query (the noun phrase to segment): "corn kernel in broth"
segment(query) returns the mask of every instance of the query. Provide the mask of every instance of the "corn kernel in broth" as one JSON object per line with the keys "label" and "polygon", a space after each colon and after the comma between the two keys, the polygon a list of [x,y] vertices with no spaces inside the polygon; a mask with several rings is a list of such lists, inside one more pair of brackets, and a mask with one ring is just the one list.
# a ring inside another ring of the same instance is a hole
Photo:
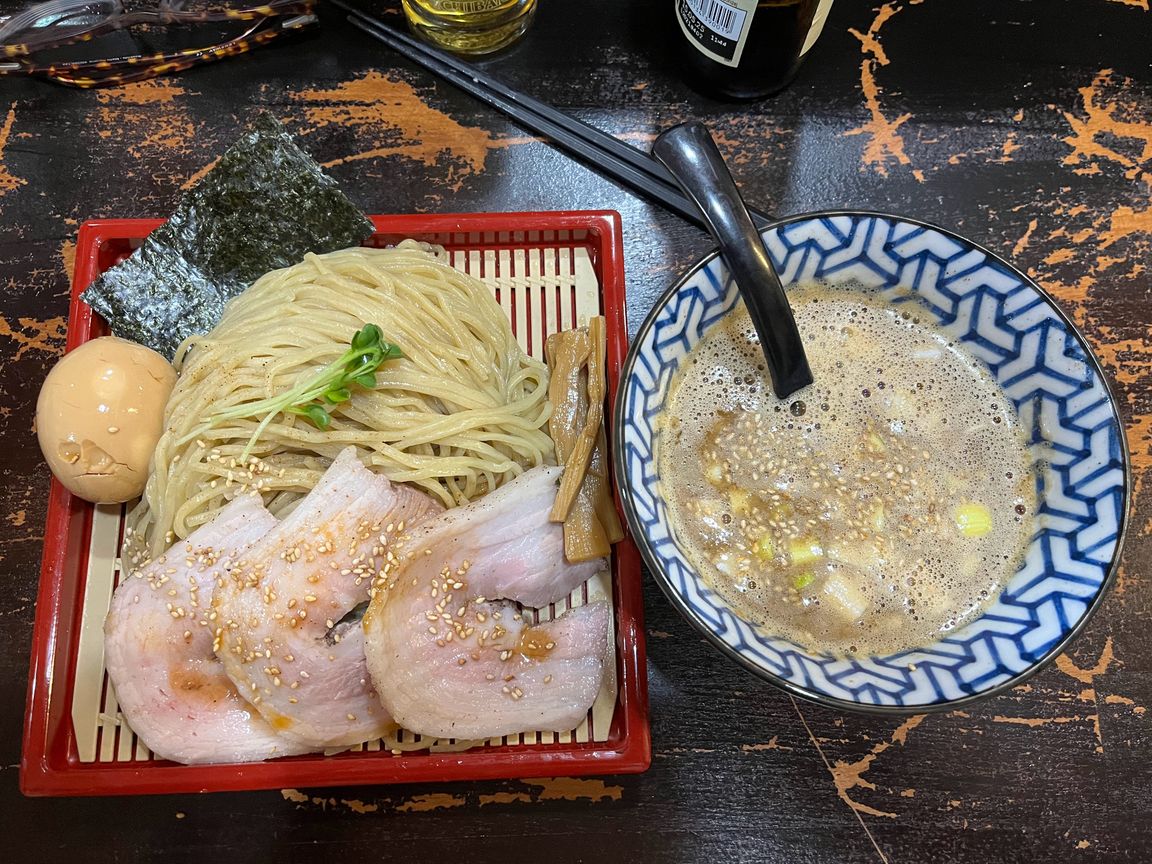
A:
{"label": "corn kernel in broth", "polygon": [[[657,454],[662,493],[682,547],[705,581],[742,615],[768,633],[793,640],[811,650],[841,655],[875,656],[929,645],[973,618],[996,599],[1021,562],[1036,512],[1036,483],[1029,448],[1013,408],[986,369],[925,320],[915,303],[880,306],[859,290],[813,285],[788,292],[816,383],[781,402],[772,392],[755,332],[742,304],[704,335],[673,382]],[[989,515],[973,522],[972,512]]]}

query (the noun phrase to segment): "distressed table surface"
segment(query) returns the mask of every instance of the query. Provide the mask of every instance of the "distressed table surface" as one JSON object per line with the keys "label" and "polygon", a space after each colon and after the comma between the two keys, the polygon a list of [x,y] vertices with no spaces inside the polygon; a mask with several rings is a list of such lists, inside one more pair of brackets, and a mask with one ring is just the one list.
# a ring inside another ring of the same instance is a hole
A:
{"label": "distressed table surface", "polygon": [[[9,78],[0,82],[0,418],[3,431],[0,572],[0,817],[5,845],[19,861],[228,861],[432,860],[895,862],[956,861],[1146,861],[1152,858],[1152,632],[1152,337],[1152,17],[1148,0],[898,0],[881,5],[838,0],[820,42],[792,87],[774,99],[741,107],[709,101],[683,87],[665,52],[671,0],[543,0],[535,26],[521,46],[485,64],[502,79],[642,148],[665,126],[693,117],[710,123],[750,201],[779,214],[839,206],[889,210],[955,228],[1010,259],[1045,286],[1088,335],[1120,393],[1137,483],[1134,519],[1119,579],[1099,613],[1066,654],[1023,687],[966,711],[896,720],[844,715],[795,701],[719,658],[647,583],[646,604],[654,760],[643,776],[127,799],[28,800],[17,789],[20,736],[48,479],[32,430],[38,384],[63,347],[68,282],[77,227],[85,218],[162,216],[261,107],[277,115],[367,212],[614,208],[623,214],[633,332],[656,295],[711,244],[698,230],[649,205],[367,39],[325,6],[321,35],[165,79],[90,93]],[[396,16],[396,0],[376,6]]]}

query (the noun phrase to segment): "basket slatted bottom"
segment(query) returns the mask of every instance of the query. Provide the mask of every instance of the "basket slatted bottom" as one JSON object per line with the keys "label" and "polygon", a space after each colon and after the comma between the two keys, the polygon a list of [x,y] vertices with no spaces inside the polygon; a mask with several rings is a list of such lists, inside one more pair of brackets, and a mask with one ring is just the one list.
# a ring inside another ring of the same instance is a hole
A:
{"label": "basket slatted bottom", "polygon": [[[581,231],[550,232],[490,232],[450,235],[442,240],[448,248],[440,254],[454,266],[484,281],[508,316],[522,350],[543,360],[545,339],[550,334],[582,324],[602,311],[600,286]],[[119,575],[119,551],[128,507],[121,505],[98,505],[94,510],[71,714],[80,762],[89,763],[148,761],[154,756],[132,731],[120,708],[104,667],[103,625]],[[484,746],[510,746],[607,740],[616,704],[616,681],[610,673],[584,721],[575,729],[563,733],[539,732],[489,740]],[[550,621],[558,614],[596,599],[612,600],[611,573],[605,570],[561,602],[534,612],[534,623]],[[432,751],[458,749],[454,741],[426,741],[402,729],[396,737],[370,741],[344,752],[385,752],[425,745]],[[609,656],[616,656],[613,644]]]}

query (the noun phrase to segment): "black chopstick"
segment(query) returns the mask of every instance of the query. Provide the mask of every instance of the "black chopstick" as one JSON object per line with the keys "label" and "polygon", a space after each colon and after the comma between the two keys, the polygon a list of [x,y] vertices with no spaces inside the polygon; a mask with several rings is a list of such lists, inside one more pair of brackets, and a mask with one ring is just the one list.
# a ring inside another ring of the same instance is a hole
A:
{"label": "black chopstick", "polygon": [[[398,38],[401,34],[352,10],[348,18],[350,23],[388,45],[399,53],[489,105],[500,110],[532,131],[550,139],[557,145],[625,185],[651,198],[669,210],[704,228],[701,215],[693,203],[676,188],[629,161],[621,161],[589,139],[586,134],[573,134],[570,125],[578,122],[569,117],[565,123],[545,114],[539,114],[488,89],[480,82],[477,70],[465,71],[456,64],[446,59],[449,55],[438,55],[423,46],[416,47]],[[340,0],[331,0],[334,4],[347,9]],[[643,159],[644,154],[627,147]]]}
{"label": "black chopstick", "polygon": [[[700,213],[692,201],[682,194],[665,168],[648,155],[534,98],[513,90],[480,70],[453,56],[392,28],[339,0],[330,0],[333,4],[347,12],[349,23],[388,45],[402,55],[492,107],[496,108],[530,130],[551,139],[553,143],[628,187],[650,198],[694,224],[705,227]],[[752,211],[753,218],[761,228],[772,220],[767,214]]]}

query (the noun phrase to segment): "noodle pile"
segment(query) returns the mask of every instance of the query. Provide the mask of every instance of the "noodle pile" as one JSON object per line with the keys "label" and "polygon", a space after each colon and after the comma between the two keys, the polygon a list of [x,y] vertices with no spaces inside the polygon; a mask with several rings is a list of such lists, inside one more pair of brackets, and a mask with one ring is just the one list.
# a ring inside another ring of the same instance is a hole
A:
{"label": "noodle pile", "polygon": [[[165,432],[156,449],[144,497],[129,519],[131,561],[158,555],[177,538],[187,536],[243,488],[256,488],[273,514],[283,516],[314,484],[342,448],[356,445],[364,462],[395,481],[416,485],[451,507],[477,498],[531,467],[553,460],[553,446],[545,428],[550,412],[547,369],[519,349],[506,317],[483,283],[450,267],[414,241],[389,249],[354,248],[307,258],[299,265],[268,273],[228,304],[219,323],[210,333],[185,340],[174,360],[180,375],[166,409]],[[308,380],[347,351],[353,335],[367,323],[378,324],[386,340],[401,347],[405,358],[386,362],[378,369],[376,389],[355,388],[351,400],[332,407],[331,427],[321,431],[302,416],[282,412],[271,421],[242,464],[241,455],[264,414],[213,422],[214,414],[281,394]]]}

